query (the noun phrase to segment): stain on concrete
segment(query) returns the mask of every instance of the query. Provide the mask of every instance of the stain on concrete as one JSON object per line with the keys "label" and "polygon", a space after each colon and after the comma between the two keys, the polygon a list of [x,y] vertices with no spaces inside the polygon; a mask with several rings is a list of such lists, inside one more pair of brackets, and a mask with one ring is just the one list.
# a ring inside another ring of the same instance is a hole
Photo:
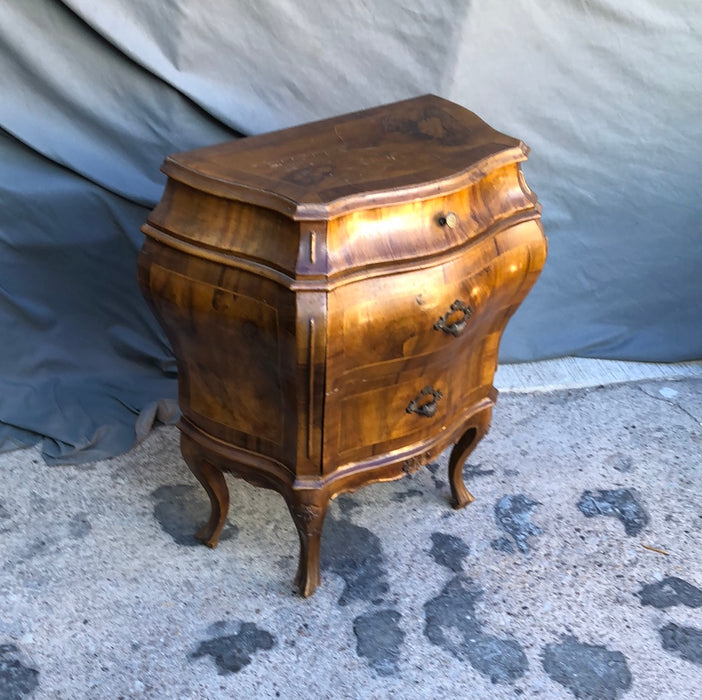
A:
{"label": "stain on concrete", "polygon": [[690,627],[683,627],[674,623],[670,623],[659,630],[663,649],[672,653],[687,661],[700,665],[702,665],[702,630]]}
{"label": "stain on concrete", "polygon": [[475,638],[468,653],[468,657],[471,664],[477,671],[490,678],[492,684],[513,682],[522,676],[528,668],[528,663],[524,652],[520,644],[515,639],[503,639],[484,634]]}
{"label": "stain on concrete", "polygon": [[[171,536],[176,543],[183,546],[201,546],[200,541],[195,538],[194,532],[208,520],[210,512],[210,501],[201,487],[188,485],[159,486],[150,496],[154,501],[154,516],[164,531]],[[231,540],[238,532],[238,528],[230,523],[226,523],[219,541]]]}
{"label": "stain on concrete", "polygon": [[0,648],[0,699],[5,700],[20,700],[31,695],[39,684],[39,671],[23,663],[20,651],[14,644],[2,644]]}
{"label": "stain on concrete", "polygon": [[346,495],[340,495],[335,499],[342,513],[346,515],[350,514],[353,510],[359,508],[360,506],[352,496]]}
{"label": "stain on concrete", "polygon": [[321,545],[320,561],[322,569],[332,572],[344,578],[345,586],[338,603],[343,606],[356,600],[372,602],[382,599],[389,590],[380,540],[375,534],[366,528],[356,525],[344,518],[336,519],[327,513]]}
{"label": "stain on concrete", "polygon": [[200,642],[198,648],[190,654],[190,659],[196,659],[207,656],[211,656],[217,667],[219,676],[238,672],[243,668],[251,663],[253,655],[259,651],[266,651],[272,649],[275,644],[275,638],[272,634],[250,622],[241,622],[236,633],[219,636]]}
{"label": "stain on concrete", "polygon": [[88,519],[88,514],[82,511],[71,518],[68,528],[69,530],[69,536],[74,539],[84,539],[92,529],[92,526]]}
{"label": "stain on concrete", "polygon": [[585,491],[577,505],[580,511],[587,517],[593,517],[599,515],[617,517],[622,523],[628,536],[637,536],[649,522],[648,516],[630,489],[622,488],[611,490],[600,490],[595,493],[590,491]]}
{"label": "stain on concrete", "polygon": [[403,492],[398,492],[393,494],[391,498],[395,502],[401,503],[412,497],[420,497],[424,495],[423,491],[416,489],[410,488]]}
{"label": "stain on concrete", "polygon": [[477,477],[494,475],[496,470],[492,469],[483,469],[481,464],[475,464],[466,463],[463,468],[463,472],[464,478],[470,478]]}
{"label": "stain on concrete", "polygon": [[492,683],[510,683],[523,676],[528,668],[528,663],[521,645],[515,639],[501,639],[484,633],[482,629],[483,625],[476,617],[475,608],[477,602],[483,594],[482,589],[470,578],[460,574],[450,580],[439,595],[424,604],[426,625],[423,632],[429,641],[460,660],[467,660],[478,672],[489,677]]}
{"label": "stain on concrete", "polygon": [[505,553],[509,553],[512,554],[516,552],[515,546],[511,540],[505,537],[500,537],[491,541],[490,545],[492,549]]}
{"label": "stain on concrete", "polygon": [[642,606],[648,605],[660,609],[664,609],[679,605],[684,605],[691,608],[702,607],[702,590],[682,579],[677,577],[666,577],[660,581],[643,585],[640,591],[634,594],[639,597]]}
{"label": "stain on concrete", "polygon": [[540,534],[543,530],[530,520],[532,512],[539,503],[530,499],[523,494],[504,495],[494,506],[494,512],[497,523],[506,533],[512,537],[519,551],[525,554],[529,553],[528,537]]}
{"label": "stain on concrete", "polygon": [[7,509],[2,501],[0,501],[0,520],[10,519],[10,513]]}
{"label": "stain on concrete", "polygon": [[625,656],[620,651],[612,651],[603,646],[582,643],[572,636],[565,636],[561,642],[547,645],[542,651],[542,666],[549,677],[572,692],[576,698],[604,700],[615,700],[630,688],[632,679]]}
{"label": "stain on concrete", "polygon": [[353,624],[353,628],[357,641],[357,654],[367,660],[369,665],[381,676],[388,676],[396,674],[399,669],[400,650],[406,634],[401,630],[398,624],[401,617],[400,613],[392,609],[382,609],[355,617]]}
{"label": "stain on concrete", "polygon": [[631,456],[620,453],[613,453],[605,461],[605,466],[609,467],[617,471],[624,473],[631,472],[633,469],[633,460]]}
{"label": "stain on concrete", "polygon": [[440,467],[439,463],[431,463],[426,465],[426,469],[428,469],[431,475],[432,480],[436,489],[439,490],[443,489],[445,485],[444,481],[436,476],[437,473]]}
{"label": "stain on concrete", "polygon": [[29,493],[29,503],[32,510],[39,514],[44,515],[50,510],[51,505],[48,499],[35,491]]}
{"label": "stain on concrete", "polygon": [[35,557],[39,557],[47,555],[55,551],[55,547],[60,541],[59,537],[51,535],[46,535],[33,538],[27,545],[20,558],[25,560],[29,560]]}
{"label": "stain on concrete", "polygon": [[463,560],[470,554],[470,547],[461,539],[453,535],[437,532],[431,533],[432,547],[429,553],[436,563],[446,567],[455,573],[463,572]]}

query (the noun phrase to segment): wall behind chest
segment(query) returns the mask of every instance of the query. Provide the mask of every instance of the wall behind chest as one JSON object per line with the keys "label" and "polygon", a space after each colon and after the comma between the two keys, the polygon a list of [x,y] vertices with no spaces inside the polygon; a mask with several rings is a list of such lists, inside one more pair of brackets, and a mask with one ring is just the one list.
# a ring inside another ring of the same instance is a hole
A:
{"label": "wall behind chest", "polygon": [[520,0],[506,5],[418,0],[370,4],[356,3],[213,2],[181,5],[120,0],[40,0],[30,3],[4,3],[0,9],[1,92],[0,237],[3,285],[0,324],[12,351],[0,355],[0,445],[26,444],[42,439],[49,458],[77,460],[118,452],[133,444],[135,418],[156,400],[176,393],[169,344],[149,317],[132,274],[141,237],[137,227],[160,196],[164,180],[157,171],[163,155],[431,91],[470,107],[498,129],[523,139],[532,149],[525,176],[542,201],[551,254],[541,279],[508,328],[502,347],[502,360],[528,360],[565,355],[672,361],[702,356],[702,328],[698,321],[701,208],[697,174],[702,138],[699,110],[702,7],[693,1],[569,3]]}

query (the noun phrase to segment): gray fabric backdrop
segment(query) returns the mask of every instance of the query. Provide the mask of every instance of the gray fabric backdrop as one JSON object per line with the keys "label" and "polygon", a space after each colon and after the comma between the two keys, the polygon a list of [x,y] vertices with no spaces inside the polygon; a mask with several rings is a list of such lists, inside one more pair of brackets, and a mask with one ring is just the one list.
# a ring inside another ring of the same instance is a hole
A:
{"label": "gray fabric backdrop", "polygon": [[542,277],[508,328],[500,356],[506,362],[567,355],[660,361],[702,358],[701,298],[702,4],[697,0],[462,0],[388,0],[352,3],[335,0],[153,0],[3,0],[0,17],[0,450],[41,441],[49,462],[86,461],[128,449],[157,420],[171,420],[176,388],[172,353],[141,298],[134,277],[141,225],[165,183],[158,169],[165,154],[432,92],[466,105],[498,129],[523,139],[533,150],[525,175],[542,202],[551,253]]}

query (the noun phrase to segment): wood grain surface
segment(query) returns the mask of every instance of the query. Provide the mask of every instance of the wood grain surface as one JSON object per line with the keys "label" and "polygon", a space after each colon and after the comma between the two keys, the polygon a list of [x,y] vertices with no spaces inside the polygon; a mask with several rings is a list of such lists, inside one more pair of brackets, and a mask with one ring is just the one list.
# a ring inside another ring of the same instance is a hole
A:
{"label": "wood grain surface", "polygon": [[199,190],[256,203],[281,212],[295,219],[325,219],[343,212],[427,197],[460,189],[501,164],[525,160],[526,148],[520,141],[495,131],[472,112],[434,95],[425,96],[283,130],[171,156],[164,163],[163,170],[171,178],[193,185]]}
{"label": "wood grain surface", "polygon": [[500,339],[507,323],[539,275],[547,256],[538,202],[524,181],[520,164],[528,152],[521,142],[494,131],[468,110],[432,95],[170,157],[163,168],[169,177],[163,197],[143,228],[146,238],[139,261],[139,284],[170,339],[178,362],[183,456],[211,498],[212,515],[198,536],[215,547],[226,517],[228,498],[225,471],[283,494],[300,537],[299,589],[308,596],[319,583],[319,545],[328,501],[340,493],[411,473],[453,445],[448,474],[455,508],[473,500],[462,481],[462,464],[489,428],[496,392],[493,387]]}

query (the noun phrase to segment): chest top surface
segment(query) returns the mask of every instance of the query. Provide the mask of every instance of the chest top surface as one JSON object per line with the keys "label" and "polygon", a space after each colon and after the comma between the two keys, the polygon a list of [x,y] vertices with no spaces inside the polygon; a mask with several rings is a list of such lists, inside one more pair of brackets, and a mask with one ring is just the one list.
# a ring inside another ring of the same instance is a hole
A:
{"label": "chest top surface", "polygon": [[522,142],[496,131],[467,109],[434,95],[420,97],[266,134],[244,138],[171,156],[166,159],[162,169],[170,178],[215,195],[272,209],[296,220],[323,220],[373,206],[392,205],[456,191],[478,180],[496,168],[526,159],[527,150]]}

